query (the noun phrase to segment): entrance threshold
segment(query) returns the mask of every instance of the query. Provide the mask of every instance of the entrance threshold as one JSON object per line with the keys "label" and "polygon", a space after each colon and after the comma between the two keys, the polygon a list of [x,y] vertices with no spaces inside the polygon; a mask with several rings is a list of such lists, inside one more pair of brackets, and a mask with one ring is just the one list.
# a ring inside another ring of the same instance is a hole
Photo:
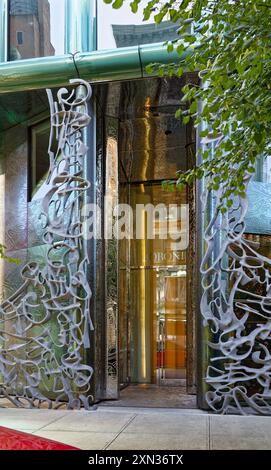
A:
{"label": "entrance threshold", "polygon": [[108,400],[99,403],[99,406],[133,407],[148,408],[166,408],[195,409],[197,408],[196,399],[196,395],[191,395],[187,394],[186,387],[179,386],[181,387],[168,385],[160,386],[152,384],[132,384],[120,391],[120,398],[117,400]]}

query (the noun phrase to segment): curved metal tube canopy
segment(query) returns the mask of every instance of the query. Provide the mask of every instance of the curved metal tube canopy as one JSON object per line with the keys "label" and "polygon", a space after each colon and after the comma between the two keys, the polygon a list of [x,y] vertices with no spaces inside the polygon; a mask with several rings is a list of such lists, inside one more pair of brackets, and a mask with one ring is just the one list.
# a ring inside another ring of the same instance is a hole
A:
{"label": "curved metal tube canopy", "polygon": [[6,93],[60,86],[67,85],[69,80],[77,76],[92,83],[95,82],[112,81],[141,78],[150,76],[146,71],[146,66],[151,63],[159,63],[164,64],[177,63],[185,56],[179,56],[176,52],[168,53],[166,46],[162,43],[128,47],[116,49],[105,50],[86,53],[78,53],[74,55],[52,56],[48,57],[23,60],[0,64],[0,93]]}

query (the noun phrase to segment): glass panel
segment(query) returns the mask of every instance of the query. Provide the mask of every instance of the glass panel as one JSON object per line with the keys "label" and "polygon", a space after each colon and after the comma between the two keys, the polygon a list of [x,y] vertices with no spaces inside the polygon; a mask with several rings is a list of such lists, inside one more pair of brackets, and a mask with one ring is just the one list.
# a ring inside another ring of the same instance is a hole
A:
{"label": "glass panel", "polygon": [[[178,266],[186,263],[186,251],[182,247],[187,247],[189,235],[188,218],[186,202],[187,198],[186,190],[170,192],[163,189],[161,183],[151,184],[135,184],[131,185],[131,203],[135,215],[136,211],[136,205],[140,204],[144,205],[151,204],[158,208],[158,205],[164,204],[167,210],[167,214],[164,218],[163,210],[155,212],[155,218],[153,230],[155,239],[147,239],[147,232],[150,228],[150,213],[141,212],[142,222],[141,226],[142,234],[136,232],[137,229],[134,226],[134,237],[131,241],[131,267],[148,266],[154,266],[158,267],[169,266]],[[174,205],[178,206],[177,215],[174,210],[169,211],[169,205]],[[144,242],[137,238],[142,235],[144,238]],[[171,236],[166,235],[169,232]]]}
{"label": "glass panel", "polygon": [[157,378],[160,382],[181,379],[185,379],[186,359],[186,270],[184,265],[182,268],[174,271],[168,270],[159,272],[157,275],[158,280],[157,297],[157,329],[158,333],[157,340]]}
{"label": "glass panel", "polygon": [[[188,230],[188,214],[182,211],[186,206],[187,197],[186,190],[170,192],[163,190],[161,183],[145,183],[143,184],[123,184],[120,190],[120,198],[122,202],[129,201],[133,209],[133,240],[122,240],[119,245],[120,295],[119,307],[120,345],[120,368],[123,378],[123,382],[127,381],[127,373],[133,383],[162,383],[185,379],[186,357],[186,237],[189,237]],[[138,204],[159,204],[165,204],[166,209],[171,204],[177,204],[180,210],[176,212],[175,216],[168,210],[168,216],[164,219],[155,218],[153,224],[155,239],[149,239],[147,235],[149,227],[147,213],[142,213],[141,238],[137,226],[140,220],[140,216],[136,218],[136,209]],[[180,235],[181,245],[173,240],[174,226]],[[162,239],[157,236],[163,232],[167,235]],[[172,228],[169,237],[167,228]]]}
{"label": "glass panel", "polygon": [[5,62],[7,59],[7,43],[8,19],[7,21],[8,15],[8,0],[0,0],[0,62]]}
{"label": "glass panel", "polygon": [[16,60],[47,56],[59,55],[64,53],[64,30],[65,8],[65,0],[10,0],[9,5],[9,16],[10,44],[9,57],[11,61]]}
{"label": "glass panel", "polygon": [[147,3],[147,0],[144,0],[140,3],[137,14],[133,14],[129,4],[125,2],[121,9],[116,10],[112,8],[112,5],[107,5],[102,1],[98,1],[98,49],[107,49],[144,44],[163,42],[169,40],[176,39],[177,35],[176,31],[179,26],[167,20],[158,25],[155,24],[153,18],[151,18],[143,23],[143,10]]}

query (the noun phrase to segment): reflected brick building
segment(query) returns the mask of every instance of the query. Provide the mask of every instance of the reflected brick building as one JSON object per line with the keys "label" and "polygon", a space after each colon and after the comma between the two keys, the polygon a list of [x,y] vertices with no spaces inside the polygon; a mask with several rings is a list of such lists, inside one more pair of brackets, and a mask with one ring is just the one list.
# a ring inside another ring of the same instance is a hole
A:
{"label": "reflected brick building", "polygon": [[22,0],[10,0],[10,30],[11,34],[10,38],[11,52],[11,60],[32,58],[30,57],[50,56],[55,54],[55,50],[51,43],[50,31],[51,27],[50,22],[50,5],[48,0],[28,0],[27,2]]}

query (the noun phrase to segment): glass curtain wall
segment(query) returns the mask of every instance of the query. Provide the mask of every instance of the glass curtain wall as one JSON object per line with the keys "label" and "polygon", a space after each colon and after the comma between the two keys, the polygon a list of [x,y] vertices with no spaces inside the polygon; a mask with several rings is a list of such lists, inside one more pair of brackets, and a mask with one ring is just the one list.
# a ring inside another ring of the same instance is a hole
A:
{"label": "glass curtain wall", "polygon": [[8,0],[0,0],[0,62],[5,62],[7,59],[8,46],[7,42],[8,20]]}
{"label": "glass curtain wall", "polygon": [[7,4],[9,16],[8,22],[9,40],[9,47],[8,56],[9,61],[41,57],[54,56],[66,54],[74,54],[77,52],[88,52],[96,50],[96,0],[10,0]]}

